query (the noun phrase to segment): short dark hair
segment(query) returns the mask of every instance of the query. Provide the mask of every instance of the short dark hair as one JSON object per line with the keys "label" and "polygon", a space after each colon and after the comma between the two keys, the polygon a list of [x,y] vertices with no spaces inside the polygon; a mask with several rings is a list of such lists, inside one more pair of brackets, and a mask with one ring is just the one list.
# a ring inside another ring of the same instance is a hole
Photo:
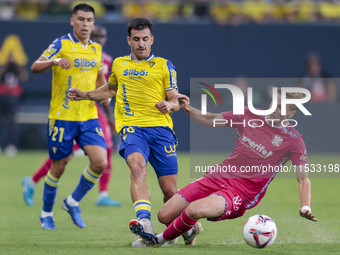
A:
{"label": "short dark hair", "polygon": [[140,30],[144,30],[145,28],[149,28],[152,36],[153,32],[153,29],[154,25],[148,20],[144,18],[137,18],[135,19],[134,19],[129,22],[127,27],[129,36],[131,36],[131,31],[132,29],[140,31]]}
{"label": "short dark hair", "polygon": [[73,9],[73,15],[75,15],[79,10],[87,12],[92,12],[93,14],[94,15],[95,15],[95,11],[93,7],[87,4],[83,3],[76,5]]}

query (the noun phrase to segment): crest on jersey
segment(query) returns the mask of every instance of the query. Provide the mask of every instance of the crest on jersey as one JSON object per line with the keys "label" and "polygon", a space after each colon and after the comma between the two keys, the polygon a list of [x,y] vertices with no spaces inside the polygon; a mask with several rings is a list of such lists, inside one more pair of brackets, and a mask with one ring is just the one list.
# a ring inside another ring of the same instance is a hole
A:
{"label": "crest on jersey", "polygon": [[96,48],[93,46],[91,47],[95,54],[96,54]]}
{"label": "crest on jersey", "polygon": [[74,47],[72,47],[72,49],[75,53],[76,48]]}
{"label": "crest on jersey", "polygon": [[283,140],[283,138],[278,135],[275,135],[275,136],[272,141],[272,144],[277,147],[280,146]]}
{"label": "crest on jersey", "polygon": [[235,211],[239,210],[242,203],[242,200],[240,196],[237,196],[233,198],[233,207]]}
{"label": "crest on jersey", "polygon": [[54,154],[55,154],[57,150],[57,146],[53,146],[52,149]]}
{"label": "crest on jersey", "polygon": [[155,64],[155,62],[149,62],[150,68],[154,66]]}

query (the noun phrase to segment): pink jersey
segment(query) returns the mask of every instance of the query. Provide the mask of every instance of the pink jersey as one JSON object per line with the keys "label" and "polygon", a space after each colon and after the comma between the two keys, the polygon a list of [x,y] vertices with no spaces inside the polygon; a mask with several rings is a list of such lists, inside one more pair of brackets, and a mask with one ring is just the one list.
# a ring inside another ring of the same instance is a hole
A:
{"label": "pink jersey", "polygon": [[105,76],[106,80],[107,82],[109,78],[111,73],[111,70],[113,59],[109,54],[103,51],[103,72]]}
{"label": "pink jersey", "polygon": [[[227,126],[232,127],[237,129],[237,144],[231,155],[219,165],[220,169],[224,166],[226,171],[218,171],[217,165],[214,172],[207,173],[204,177],[209,178],[221,178],[222,182],[238,191],[242,195],[248,209],[257,205],[265,194],[269,184],[274,178],[279,171],[276,171],[290,159],[294,165],[299,165],[308,164],[307,157],[306,147],[301,135],[290,124],[284,127],[272,127],[272,122],[267,120],[264,116],[260,116],[253,114],[246,106],[244,115],[233,115],[232,111],[222,113],[224,119],[228,121]],[[240,123],[242,124],[235,124],[235,122]]]}

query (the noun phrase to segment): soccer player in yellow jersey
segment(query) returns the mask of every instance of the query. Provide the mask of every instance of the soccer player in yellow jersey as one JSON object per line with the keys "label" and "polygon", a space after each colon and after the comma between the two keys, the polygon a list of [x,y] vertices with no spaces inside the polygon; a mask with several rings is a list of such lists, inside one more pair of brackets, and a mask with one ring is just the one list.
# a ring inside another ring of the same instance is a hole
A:
{"label": "soccer player in yellow jersey", "polygon": [[72,101],[87,100],[93,100],[100,101],[116,95],[115,117],[117,133],[120,133],[122,141],[120,148],[120,155],[125,158],[131,173],[131,195],[135,212],[140,221],[134,220],[130,221],[130,229],[136,234],[140,233],[139,222],[143,225],[145,242],[152,240],[153,229],[150,222],[151,210],[150,194],[146,182],[146,168],[148,161],[152,165],[157,175],[160,187],[164,195],[164,203],[177,192],[177,181],[178,165],[176,151],[177,141],[173,129],[173,124],[168,112],[175,112],[179,110],[178,100],[173,97],[178,93],[176,69],[169,60],[156,56],[150,51],[153,43],[153,23],[143,18],[138,18],[129,22],[127,42],[131,48],[131,55],[116,58],[113,63],[111,76],[108,83],[98,89],[84,92],[76,88],[69,89],[69,97]]}
{"label": "soccer player in yellow jersey", "polygon": [[62,201],[62,208],[69,213],[74,223],[83,229],[86,225],[80,215],[79,202],[95,184],[107,165],[106,146],[101,127],[98,121],[97,111],[94,102],[87,101],[81,102],[73,102],[68,99],[68,88],[76,87],[86,90],[94,89],[106,83],[105,77],[102,70],[102,46],[89,38],[94,25],[94,9],[86,4],[80,4],[74,7],[70,22],[73,27],[73,31],[55,40],[32,65],[31,69],[32,73],[42,73],[51,68],[53,72],[52,81],[52,95],[49,114],[48,134],[49,156],[52,160],[51,168],[45,179],[43,198],[43,208],[39,218],[41,226],[46,229],[56,229],[53,217],[53,208],[60,179],[65,169],[69,156],[72,152],[73,140],[85,151],[91,162],[82,174],[78,185],[71,195]]}

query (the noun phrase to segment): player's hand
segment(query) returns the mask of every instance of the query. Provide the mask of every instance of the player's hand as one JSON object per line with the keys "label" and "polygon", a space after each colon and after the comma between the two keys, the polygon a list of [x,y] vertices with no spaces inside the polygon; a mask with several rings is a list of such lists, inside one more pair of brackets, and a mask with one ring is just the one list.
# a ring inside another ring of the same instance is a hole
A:
{"label": "player's hand", "polygon": [[85,100],[87,99],[86,94],[86,93],[81,91],[77,88],[73,87],[71,87],[68,92],[68,96],[71,101],[78,101]]}
{"label": "player's hand", "polygon": [[170,102],[168,102],[163,100],[158,102],[155,105],[155,106],[160,112],[165,113],[170,112],[170,111],[172,107],[172,103]]}
{"label": "player's hand", "polygon": [[180,107],[182,108],[180,109],[186,110],[190,110],[190,98],[187,96],[183,94],[182,94],[179,93],[174,95],[174,98],[178,99]]}
{"label": "player's hand", "polygon": [[110,104],[111,100],[111,98],[103,100],[99,103],[105,106],[108,106]]}
{"label": "player's hand", "polygon": [[317,220],[316,218],[315,220],[315,215],[311,215],[313,214],[308,210],[305,210],[299,209],[300,216],[312,221],[316,222]]}
{"label": "player's hand", "polygon": [[56,59],[53,59],[52,62],[54,65],[58,65],[63,69],[70,69],[72,66],[71,62],[66,58],[60,58]]}

